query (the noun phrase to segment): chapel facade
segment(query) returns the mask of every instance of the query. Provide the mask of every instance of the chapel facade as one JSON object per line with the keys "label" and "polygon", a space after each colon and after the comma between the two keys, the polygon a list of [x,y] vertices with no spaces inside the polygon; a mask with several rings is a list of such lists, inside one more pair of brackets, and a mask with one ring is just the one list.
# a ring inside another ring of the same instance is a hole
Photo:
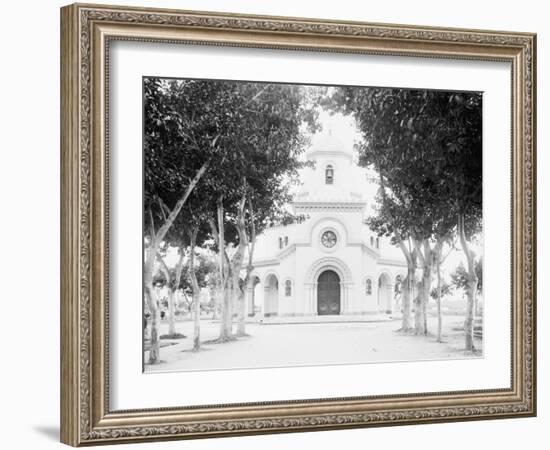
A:
{"label": "chapel facade", "polygon": [[249,316],[271,317],[372,314],[378,313],[393,314],[399,311],[399,285],[406,275],[406,263],[402,253],[385,238],[378,237],[364,222],[372,210],[367,208],[367,197],[374,198],[375,186],[367,180],[366,171],[355,164],[352,146],[346,146],[329,131],[315,135],[305,157],[315,165],[302,171],[302,185],[298,188],[291,206],[294,213],[304,215],[307,219],[301,223],[270,228],[257,238],[250,286],[247,295],[247,308]]}

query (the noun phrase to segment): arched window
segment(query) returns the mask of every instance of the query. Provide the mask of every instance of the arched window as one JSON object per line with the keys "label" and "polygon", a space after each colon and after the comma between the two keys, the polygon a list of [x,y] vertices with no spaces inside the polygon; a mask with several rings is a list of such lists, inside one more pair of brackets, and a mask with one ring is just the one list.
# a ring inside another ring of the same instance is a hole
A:
{"label": "arched window", "polygon": [[288,236],[285,236],[284,241],[284,245],[287,246],[288,244]]}
{"label": "arched window", "polygon": [[379,242],[380,244],[379,239],[377,236],[376,241],[376,248],[379,249]]}
{"label": "arched window", "polygon": [[290,297],[292,294],[292,285],[290,280],[286,280],[285,285],[285,295],[286,297]]}
{"label": "arched window", "polygon": [[328,165],[325,170],[325,183],[328,184],[333,184],[334,182],[334,170],[332,165]]}
{"label": "arched window", "polygon": [[371,247],[374,246],[374,239],[371,235],[370,239],[370,243]]}
{"label": "arched window", "polygon": [[283,238],[281,237],[279,237],[279,249],[282,249],[283,247]]}
{"label": "arched window", "polygon": [[366,295],[372,295],[372,281],[371,279],[367,279],[366,281],[365,290]]}

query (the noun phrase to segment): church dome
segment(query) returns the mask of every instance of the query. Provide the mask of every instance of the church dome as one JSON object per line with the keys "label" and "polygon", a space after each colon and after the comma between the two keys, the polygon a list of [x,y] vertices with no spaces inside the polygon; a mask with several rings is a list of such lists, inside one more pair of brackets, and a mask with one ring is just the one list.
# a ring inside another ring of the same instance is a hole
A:
{"label": "church dome", "polygon": [[306,154],[310,159],[324,154],[338,156],[343,156],[351,158],[353,154],[353,149],[348,147],[338,138],[333,134],[332,129],[328,129],[316,134],[311,139],[311,145]]}

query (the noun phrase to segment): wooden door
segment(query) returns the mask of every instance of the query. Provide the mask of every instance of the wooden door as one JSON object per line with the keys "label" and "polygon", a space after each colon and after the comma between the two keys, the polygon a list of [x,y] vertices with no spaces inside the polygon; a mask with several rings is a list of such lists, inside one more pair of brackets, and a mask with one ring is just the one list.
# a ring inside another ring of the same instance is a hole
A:
{"label": "wooden door", "polygon": [[322,272],[318,279],[318,315],[336,315],[340,314],[340,279],[337,273],[331,270]]}

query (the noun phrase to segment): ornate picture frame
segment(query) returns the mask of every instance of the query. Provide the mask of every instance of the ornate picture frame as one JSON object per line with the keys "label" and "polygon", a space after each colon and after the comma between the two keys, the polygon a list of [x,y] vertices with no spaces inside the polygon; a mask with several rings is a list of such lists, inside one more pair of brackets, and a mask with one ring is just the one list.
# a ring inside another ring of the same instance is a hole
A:
{"label": "ornate picture frame", "polygon": [[[536,85],[536,35],[528,33],[424,27],[219,13],[75,4],[61,8],[61,441],[73,446],[272,433],[532,416],[536,414]],[[225,404],[196,407],[181,407],[114,411],[109,407],[109,282],[109,201],[108,104],[109,86],[108,71],[110,43],[118,40],[164,43],[198,43],[206,45],[446,59],[508,62],[511,66],[512,129],[511,238],[511,384],[509,388],[359,397]]]}

